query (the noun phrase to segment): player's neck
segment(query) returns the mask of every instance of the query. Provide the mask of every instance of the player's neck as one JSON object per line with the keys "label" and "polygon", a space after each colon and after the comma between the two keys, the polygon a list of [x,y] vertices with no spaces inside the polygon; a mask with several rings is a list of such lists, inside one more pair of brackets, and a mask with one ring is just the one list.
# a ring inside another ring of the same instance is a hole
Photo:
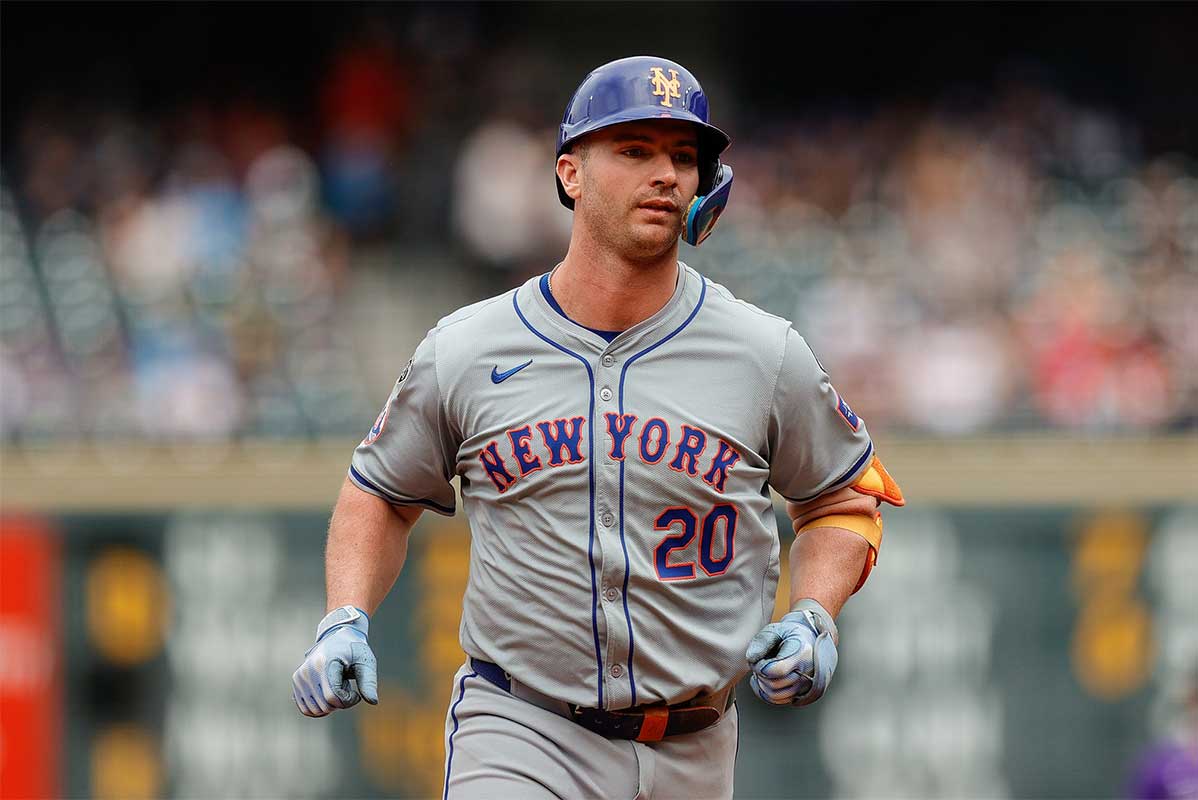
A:
{"label": "player's neck", "polygon": [[623,331],[652,316],[665,306],[674,293],[678,276],[677,245],[660,258],[648,263],[630,262],[607,253],[581,250],[573,241],[566,257],[552,274],[551,287],[554,298],[569,317],[580,325],[599,330]]}

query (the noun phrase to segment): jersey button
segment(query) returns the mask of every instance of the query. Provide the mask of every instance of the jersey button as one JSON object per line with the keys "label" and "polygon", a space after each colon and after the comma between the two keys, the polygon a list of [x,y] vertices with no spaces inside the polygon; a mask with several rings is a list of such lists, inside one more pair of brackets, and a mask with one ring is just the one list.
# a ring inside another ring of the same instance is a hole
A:
{"label": "jersey button", "polygon": [[615,602],[619,596],[619,590],[613,587],[609,587],[604,590],[604,599],[610,602]]}
{"label": "jersey button", "polygon": [[615,678],[620,678],[623,673],[623,669],[622,665],[618,664],[613,664],[610,669],[610,675]]}
{"label": "jersey button", "polygon": [[602,524],[606,527],[610,527],[614,521],[614,516],[610,512],[606,512],[602,514],[601,519]]}
{"label": "jersey button", "polygon": [[607,387],[603,387],[600,392],[600,396],[602,400],[606,401],[610,401],[613,396],[611,389]]}
{"label": "jersey button", "polygon": [[615,359],[610,355],[604,355],[602,359],[603,366],[609,367],[613,366]]}

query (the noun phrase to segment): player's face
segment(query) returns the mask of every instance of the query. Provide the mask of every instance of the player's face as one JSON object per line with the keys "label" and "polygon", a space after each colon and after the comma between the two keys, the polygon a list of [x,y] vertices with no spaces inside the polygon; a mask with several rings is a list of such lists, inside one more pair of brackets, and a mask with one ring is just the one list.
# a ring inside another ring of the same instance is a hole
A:
{"label": "player's face", "polygon": [[576,225],[581,220],[595,236],[633,260],[649,260],[659,257],[675,247],[684,227],[685,213],[698,188],[698,143],[695,127],[690,123],[672,120],[623,123],[587,136],[587,152],[579,170],[581,194],[575,204]]}

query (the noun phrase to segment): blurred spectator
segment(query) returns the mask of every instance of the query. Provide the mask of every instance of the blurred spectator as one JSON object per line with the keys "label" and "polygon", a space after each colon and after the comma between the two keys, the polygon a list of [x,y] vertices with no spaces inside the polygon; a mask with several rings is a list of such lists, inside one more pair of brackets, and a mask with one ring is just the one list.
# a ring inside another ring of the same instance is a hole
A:
{"label": "blurred spectator", "polygon": [[906,347],[895,354],[897,413],[909,424],[931,432],[948,435],[969,433],[996,427],[1011,407],[1014,384],[1014,362],[1009,350],[1009,333],[1000,320],[980,316],[941,324],[925,324],[903,341]]}
{"label": "blurred spectator", "polygon": [[37,130],[27,134],[31,141],[25,170],[24,195],[29,207],[37,217],[43,217],[76,204],[84,191],[84,183],[88,178],[86,166],[79,162],[80,155],[76,144],[70,136],[59,130]]}
{"label": "blurred spectator", "polygon": [[[463,245],[474,263],[525,274],[546,270],[563,254],[572,220],[552,190],[553,137],[548,59],[533,48],[481,49],[362,25],[333,54],[314,101],[320,128],[314,149],[298,146],[292,132],[305,126],[266,103],[235,99],[225,106],[186,101],[171,119],[37,105],[21,123],[15,164],[6,164],[0,266],[0,432],[4,438],[134,435],[157,437],[298,436],[360,433],[395,374],[360,375],[367,349],[384,353],[376,368],[394,370],[416,341],[361,342],[345,299],[349,288],[393,286],[393,296],[371,298],[388,315],[427,316],[422,298],[435,286],[444,307],[465,304],[488,279],[440,284]],[[683,260],[767,310],[793,319],[853,406],[874,428],[952,435],[1015,429],[1155,431],[1198,426],[1198,166],[1182,155],[1145,159],[1138,151],[1139,132],[1128,119],[1078,106],[1035,84],[1019,83],[967,111],[894,102],[857,114],[818,111],[735,132],[736,193],[719,231],[700,249],[682,248]],[[420,22],[478,38],[470,17],[429,9]],[[396,281],[377,281],[370,271],[400,274]]]}
{"label": "blurred spectator", "polygon": [[1135,766],[1129,783],[1127,795],[1131,800],[1182,800],[1198,797],[1198,671],[1185,689],[1185,695],[1177,705],[1177,727],[1170,736],[1156,743],[1142,753]]}
{"label": "blurred spectator", "polygon": [[555,259],[544,265],[547,269],[564,254],[572,219],[570,212],[562,207],[552,186],[555,138],[554,131],[532,131],[511,120],[498,118],[487,122],[464,141],[455,169],[453,188],[455,230],[476,257],[489,266],[512,268],[532,264],[540,257]]}
{"label": "blurred spectator", "polygon": [[321,159],[325,181],[324,194],[331,212],[352,234],[359,236],[385,233],[396,212],[400,188],[395,183],[393,158],[408,125],[412,101],[409,74],[396,57],[393,46],[383,29],[373,28],[346,42],[336,54],[328,74],[320,90],[322,124],[325,137]]}

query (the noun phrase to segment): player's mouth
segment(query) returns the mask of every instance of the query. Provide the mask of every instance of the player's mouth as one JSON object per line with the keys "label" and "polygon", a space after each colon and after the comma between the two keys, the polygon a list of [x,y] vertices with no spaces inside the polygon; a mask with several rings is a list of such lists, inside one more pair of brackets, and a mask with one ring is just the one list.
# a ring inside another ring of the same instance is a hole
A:
{"label": "player's mouth", "polygon": [[677,204],[671,200],[665,199],[654,199],[639,203],[638,208],[649,211],[655,217],[664,217],[673,215],[677,213],[679,208]]}

